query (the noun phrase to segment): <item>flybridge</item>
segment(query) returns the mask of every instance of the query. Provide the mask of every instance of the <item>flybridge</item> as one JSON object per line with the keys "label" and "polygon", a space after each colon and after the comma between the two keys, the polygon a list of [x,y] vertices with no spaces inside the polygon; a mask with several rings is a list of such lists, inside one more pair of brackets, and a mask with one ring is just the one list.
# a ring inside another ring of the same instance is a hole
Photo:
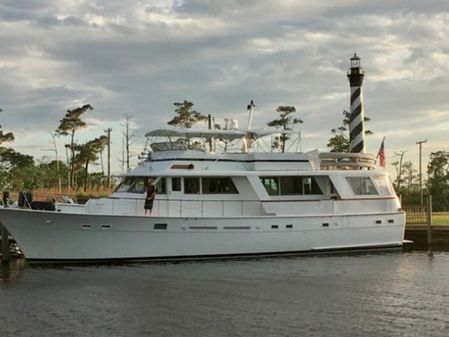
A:
{"label": "flybridge", "polygon": [[274,170],[295,171],[308,171],[313,170],[308,154],[298,153],[263,153],[259,152],[243,153],[226,153],[218,154],[207,152],[188,150],[172,150],[170,151],[161,151],[153,152],[141,166],[137,168],[131,173],[127,173],[127,175],[137,175],[147,174],[150,166],[153,172],[164,172],[164,174],[175,171],[183,171],[187,174],[198,174],[198,172],[212,172],[221,171],[229,173],[232,172],[240,172],[240,174],[244,174],[249,171],[270,171]]}
{"label": "flybridge", "polygon": [[[150,146],[152,151],[150,155],[144,158],[152,163],[153,168],[158,163],[168,169],[167,165],[170,163],[183,166],[196,162],[195,168],[208,169],[213,162],[215,167],[231,170],[236,170],[237,166],[241,165],[240,169],[247,171],[280,169],[281,165],[283,170],[349,170],[372,169],[376,168],[376,158],[370,153],[340,153],[311,151],[306,153],[292,152],[281,153],[277,152],[271,152],[271,144],[265,152],[249,151],[252,147],[247,144],[252,141],[254,146],[258,140],[266,136],[280,134],[271,130],[220,130],[198,129],[157,129],[146,134],[146,138],[157,137],[167,137],[169,142],[152,142]],[[210,143],[217,139],[230,141],[237,140],[242,140],[241,151],[232,153],[225,151],[219,154],[212,151],[207,152],[204,146],[200,145],[209,143],[209,148],[216,148]],[[199,145],[186,142],[185,139],[192,139],[199,138],[205,140]],[[284,131],[288,134],[299,134],[294,131]],[[256,146],[260,149],[265,147]]]}
{"label": "flybridge", "polygon": [[[219,140],[227,142],[231,142],[235,140],[242,140],[241,152],[247,153],[252,147],[252,143],[255,142],[264,137],[282,134],[295,135],[301,134],[297,131],[282,130],[282,132],[275,130],[244,130],[234,129],[228,130],[194,129],[177,128],[175,129],[157,129],[144,134],[148,139],[154,137],[161,137],[168,138],[169,142],[151,142],[150,146],[153,152],[164,151],[185,150],[189,149],[196,150],[204,150],[201,145],[208,143],[210,152],[215,152],[216,147],[214,143],[215,140]],[[204,142],[199,144],[186,142],[185,139],[192,139],[194,138],[200,138]],[[259,146],[265,149],[265,152],[271,152],[271,143],[267,146]]]}

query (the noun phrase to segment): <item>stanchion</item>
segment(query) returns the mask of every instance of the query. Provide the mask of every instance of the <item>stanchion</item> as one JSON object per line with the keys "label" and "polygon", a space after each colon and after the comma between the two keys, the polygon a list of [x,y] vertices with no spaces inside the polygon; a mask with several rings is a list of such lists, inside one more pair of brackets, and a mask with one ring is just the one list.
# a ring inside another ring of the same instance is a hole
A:
{"label": "stanchion", "polygon": [[4,226],[0,222],[0,230],[2,241],[1,239],[2,249],[2,262],[4,263],[8,263],[9,261],[10,256],[9,255],[9,239],[8,232]]}
{"label": "stanchion", "polygon": [[432,196],[430,195],[428,195],[427,202],[427,242],[429,246],[432,245]]}

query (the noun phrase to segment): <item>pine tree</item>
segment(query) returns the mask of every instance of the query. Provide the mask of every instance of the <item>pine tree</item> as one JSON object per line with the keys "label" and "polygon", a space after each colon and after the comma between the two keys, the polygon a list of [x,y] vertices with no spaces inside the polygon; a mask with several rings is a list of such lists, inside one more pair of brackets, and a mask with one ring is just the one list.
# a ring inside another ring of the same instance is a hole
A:
{"label": "pine tree", "polygon": [[[279,115],[279,118],[271,121],[267,123],[268,126],[273,127],[280,128],[284,131],[288,131],[292,130],[295,124],[303,123],[302,120],[293,116],[296,112],[295,106],[279,106],[276,110]],[[286,141],[291,137],[285,132],[281,132],[279,139],[279,143],[275,142],[272,146],[276,148],[280,146],[283,154],[285,151],[285,147]]]}
{"label": "pine tree", "polygon": [[194,104],[191,102],[184,100],[184,103],[175,102],[174,104],[176,108],[174,112],[178,115],[171,120],[166,124],[176,126],[180,126],[186,128],[191,128],[194,124],[198,122],[207,120],[207,116],[203,115],[203,114],[192,109]]}
{"label": "pine tree", "polygon": [[[330,152],[349,152],[350,141],[349,136],[350,112],[344,110],[342,114],[343,114],[343,118],[342,125],[336,128],[330,129],[333,135],[328,141],[327,147],[330,148]],[[365,135],[370,135],[374,133],[370,130],[365,130]],[[364,122],[370,121],[370,117],[364,117]]]}
{"label": "pine tree", "polygon": [[60,124],[56,130],[57,133],[61,135],[70,135],[70,143],[68,147],[71,152],[71,157],[69,171],[70,171],[69,178],[69,187],[73,187],[74,181],[74,167],[75,145],[74,138],[77,130],[86,126],[86,123],[80,118],[84,113],[89,110],[93,110],[93,108],[90,104],[86,104],[80,107],[71,110],[67,110],[67,112],[62,120],[60,120]]}
{"label": "pine tree", "polygon": [[76,154],[74,160],[75,163],[84,167],[84,191],[87,191],[88,175],[89,175],[88,170],[89,164],[95,162],[98,158],[99,153],[102,151],[108,142],[108,136],[103,135],[98,138],[88,141],[86,143],[79,145],[75,145],[74,150],[75,148]]}

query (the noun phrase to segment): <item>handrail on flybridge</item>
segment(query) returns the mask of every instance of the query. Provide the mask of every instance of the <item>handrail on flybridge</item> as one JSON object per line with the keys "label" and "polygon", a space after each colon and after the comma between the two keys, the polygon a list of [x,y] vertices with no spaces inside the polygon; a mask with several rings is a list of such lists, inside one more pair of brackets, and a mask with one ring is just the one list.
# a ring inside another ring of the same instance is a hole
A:
{"label": "handrail on flybridge", "polygon": [[328,152],[324,153],[319,153],[320,164],[320,168],[324,170],[337,169],[374,169],[376,166],[376,159],[374,155],[369,153],[347,153]]}

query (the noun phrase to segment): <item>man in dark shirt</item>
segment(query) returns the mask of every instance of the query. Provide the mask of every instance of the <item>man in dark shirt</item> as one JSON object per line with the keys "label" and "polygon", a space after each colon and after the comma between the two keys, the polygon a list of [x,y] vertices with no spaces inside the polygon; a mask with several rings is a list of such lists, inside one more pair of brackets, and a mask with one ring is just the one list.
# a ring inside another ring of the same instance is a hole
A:
{"label": "man in dark shirt", "polygon": [[156,189],[154,185],[154,181],[151,177],[147,182],[146,193],[144,209],[145,209],[145,215],[151,215],[152,213],[153,205],[153,201],[155,197],[156,193]]}

